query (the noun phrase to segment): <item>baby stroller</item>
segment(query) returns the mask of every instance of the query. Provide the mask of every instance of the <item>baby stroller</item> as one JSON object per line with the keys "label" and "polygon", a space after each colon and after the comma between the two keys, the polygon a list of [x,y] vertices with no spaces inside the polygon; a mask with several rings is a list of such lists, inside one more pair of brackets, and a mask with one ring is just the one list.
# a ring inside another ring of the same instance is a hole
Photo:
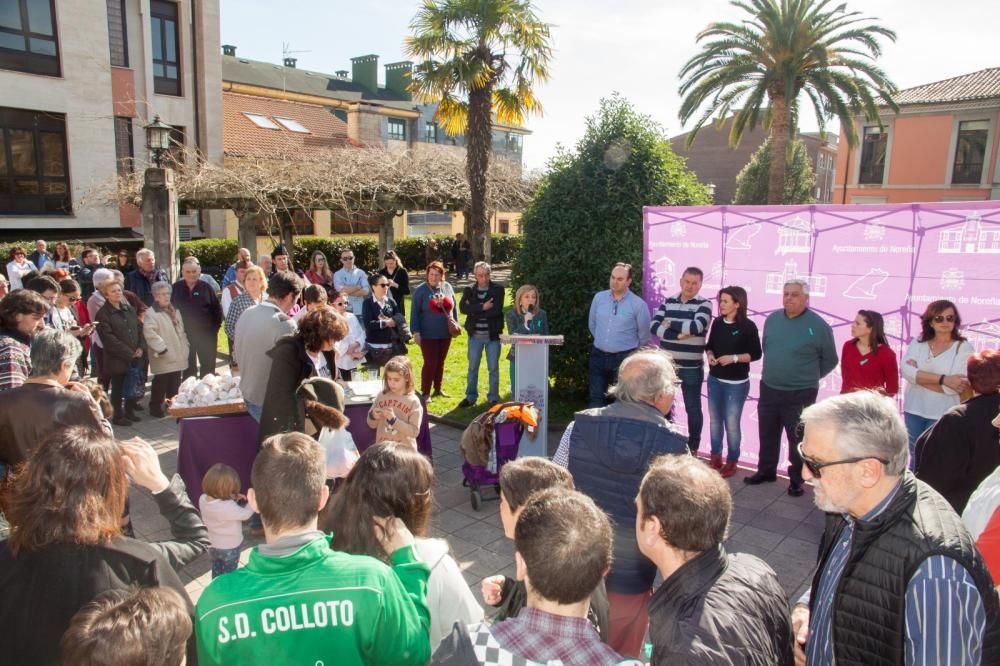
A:
{"label": "baby stroller", "polygon": [[464,477],[462,485],[470,489],[472,507],[476,512],[481,508],[483,500],[482,488],[488,486],[493,488],[496,495],[487,499],[499,499],[499,475],[504,464],[517,457],[520,442],[526,430],[531,438],[537,434],[538,414],[532,402],[505,402],[494,406],[474,419],[462,434],[461,447],[465,460],[462,467]]}

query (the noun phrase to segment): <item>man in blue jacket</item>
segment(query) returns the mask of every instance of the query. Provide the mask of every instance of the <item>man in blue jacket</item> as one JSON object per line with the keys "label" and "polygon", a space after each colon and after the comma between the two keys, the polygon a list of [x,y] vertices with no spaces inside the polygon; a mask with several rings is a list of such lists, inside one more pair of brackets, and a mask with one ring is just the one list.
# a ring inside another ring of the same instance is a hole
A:
{"label": "man in blue jacket", "polygon": [[643,349],[625,358],[618,372],[618,384],[611,390],[616,401],[608,406],[578,412],[562,438],[552,462],[568,467],[579,490],[590,496],[601,509],[609,514],[614,523],[614,559],[606,581],[609,605],[608,644],[622,656],[639,657],[648,622],[647,606],[656,572],[656,566],[640,552],[635,537],[636,507],[634,501],[651,460],[665,454],[688,455],[687,438],[676,432],[664,416],[670,411],[678,381],[672,358],[667,352],[657,349]]}

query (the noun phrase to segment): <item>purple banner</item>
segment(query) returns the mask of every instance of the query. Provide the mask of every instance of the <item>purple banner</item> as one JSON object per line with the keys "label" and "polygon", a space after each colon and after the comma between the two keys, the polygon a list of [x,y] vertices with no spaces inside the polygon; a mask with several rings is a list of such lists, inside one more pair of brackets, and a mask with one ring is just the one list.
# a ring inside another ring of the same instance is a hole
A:
{"label": "purple banner", "polygon": [[[931,300],[947,299],[956,303],[963,321],[962,331],[976,350],[1000,347],[1000,200],[969,203],[833,206],[736,206],[644,208],[644,296],[653,313],[666,297],[677,294],[682,271],[689,266],[701,267],[705,275],[701,296],[713,299],[713,315],[718,315],[716,296],[720,287],[735,284],[748,290],[750,314],[763,334],[765,316],[782,307],[782,288],[787,279],[802,278],[810,283],[810,307],[832,325],[839,350],[850,337],[850,325],[860,308],[882,312],[889,342],[901,357],[911,339],[920,333],[920,315]],[[751,365],[751,393],[743,415],[742,462],[755,464],[758,456],[757,399],[762,363]],[[839,366],[820,383],[820,399],[840,392],[841,379]],[[707,405],[702,401],[705,418],[701,450],[707,450],[709,429]],[[687,424],[680,394],[674,402],[679,426]]]}

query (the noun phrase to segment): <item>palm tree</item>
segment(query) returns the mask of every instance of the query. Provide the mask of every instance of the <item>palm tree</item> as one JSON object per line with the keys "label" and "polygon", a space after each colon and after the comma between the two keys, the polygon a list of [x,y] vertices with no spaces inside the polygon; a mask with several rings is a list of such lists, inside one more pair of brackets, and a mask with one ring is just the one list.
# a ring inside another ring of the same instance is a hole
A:
{"label": "palm tree", "polygon": [[[892,97],[898,90],[876,63],[881,53],[880,37],[895,42],[895,32],[833,0],[732,0],[731,4],[750,15],[740,22],[713,22],[696,37],[698,42],[705,40],[702,50],[682,67],[679,93],[684,97],[679,116],[684,124],[701,108],[705,107],[688,138],[689,146],[698,131],[714,114],[722,121],[736,108],[729,141],[735,147],[746,129],[754,129],[760,120],[769,131],[774,156],[787,155],[788,140],[796,131],[800,95],[809,100],[824,132],[826,120],[837,117],[852,149],[859,142],[853,119],[862,113],[870,121],[880,123],[877,98],[895,111],[899,110]],[[771,159],[767,203],[781,203],[786,159]]]}
{"label": "palm tree", "polygon": [[534,94],[534,83],[548,80],[551,54],[549,25],[537,19],[530,1],[504,0],[424,0],[423,5],[409,25],[414,34],[406,38],[405,47],[408,56],[420,61],[415,68],[409,89],[419,101],[438,104],[436,118],[448,135],[465,134],[467,173],[470,189],[470,227],[473,252],[478,261],[489,252],[489,229],[485,202],[494,117],[502,124],[521,125],[529,113],[541,113],[541,106]]}

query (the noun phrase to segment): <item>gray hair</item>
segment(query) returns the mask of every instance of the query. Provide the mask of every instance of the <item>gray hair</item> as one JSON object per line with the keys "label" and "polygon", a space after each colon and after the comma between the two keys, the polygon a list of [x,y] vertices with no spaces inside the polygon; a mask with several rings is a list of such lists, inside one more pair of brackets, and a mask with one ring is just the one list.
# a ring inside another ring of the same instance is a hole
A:
{"label": "gray hair", "polygon": [[484,261],[479,261],[474,264],[473,272],[477,271],[477,270],[481,269],[485,270],[487,275],[491,275],[492,271],[490,264]]}
{"label": "gray hair", "polygon": [[610,390],[617,399],[628,402],[640,402],[653,401],[663,395],[674,395],[678,381],[673,359],[668,352],[658,349],[644,349],[627,356],[620,366],[618,383]]}
{"label": "gray hair", "polygon": [[909,449],[907,432],[893,400],[873,391],[858,391],[832,397],[808,407],[802,412],[801,419],[804,426],[815,426],[831,428],[836,431],[835,439],[837,447],[843,456],[862,458],[871,457],[889,461],[886,465],[887,475],[899,476],[907,469],[909,461]]}
{"label": "gray hair", "polygon": [[172,287],[171,283],[164,281],[159,281],[151,285],[151,293],[155,295],[157,293],[163,291],[170,293],[172,293]]}
{"label": "gray hair", "polygon": [[45,328],[33,337],[30,351],[31,369],[31,377],[38,377],[57,375],[66,364],[75,364],[82,351],[82,345],[75,337],[68,332],[51,328]]}
{"label": "gray hair", "polygon": [[182,265],[186,265],[193,264],[200,266],[200,262],[197,257],[193,256],[189,256],[183,260]]}
{"label": "gray hair", "polygon": [[809,295],[809,285],[808,281],[800,278],[794,278],[786,281],[783,286],[794,285],[800,286],[800,287],[804,295]]}
{"label": "gray hair", "polygon": [[154,252],[150,249],[146,248],[141,248],[143,249],[138,250],[135,255],[137,259],[141,257],[148,256],[154,256]]}

